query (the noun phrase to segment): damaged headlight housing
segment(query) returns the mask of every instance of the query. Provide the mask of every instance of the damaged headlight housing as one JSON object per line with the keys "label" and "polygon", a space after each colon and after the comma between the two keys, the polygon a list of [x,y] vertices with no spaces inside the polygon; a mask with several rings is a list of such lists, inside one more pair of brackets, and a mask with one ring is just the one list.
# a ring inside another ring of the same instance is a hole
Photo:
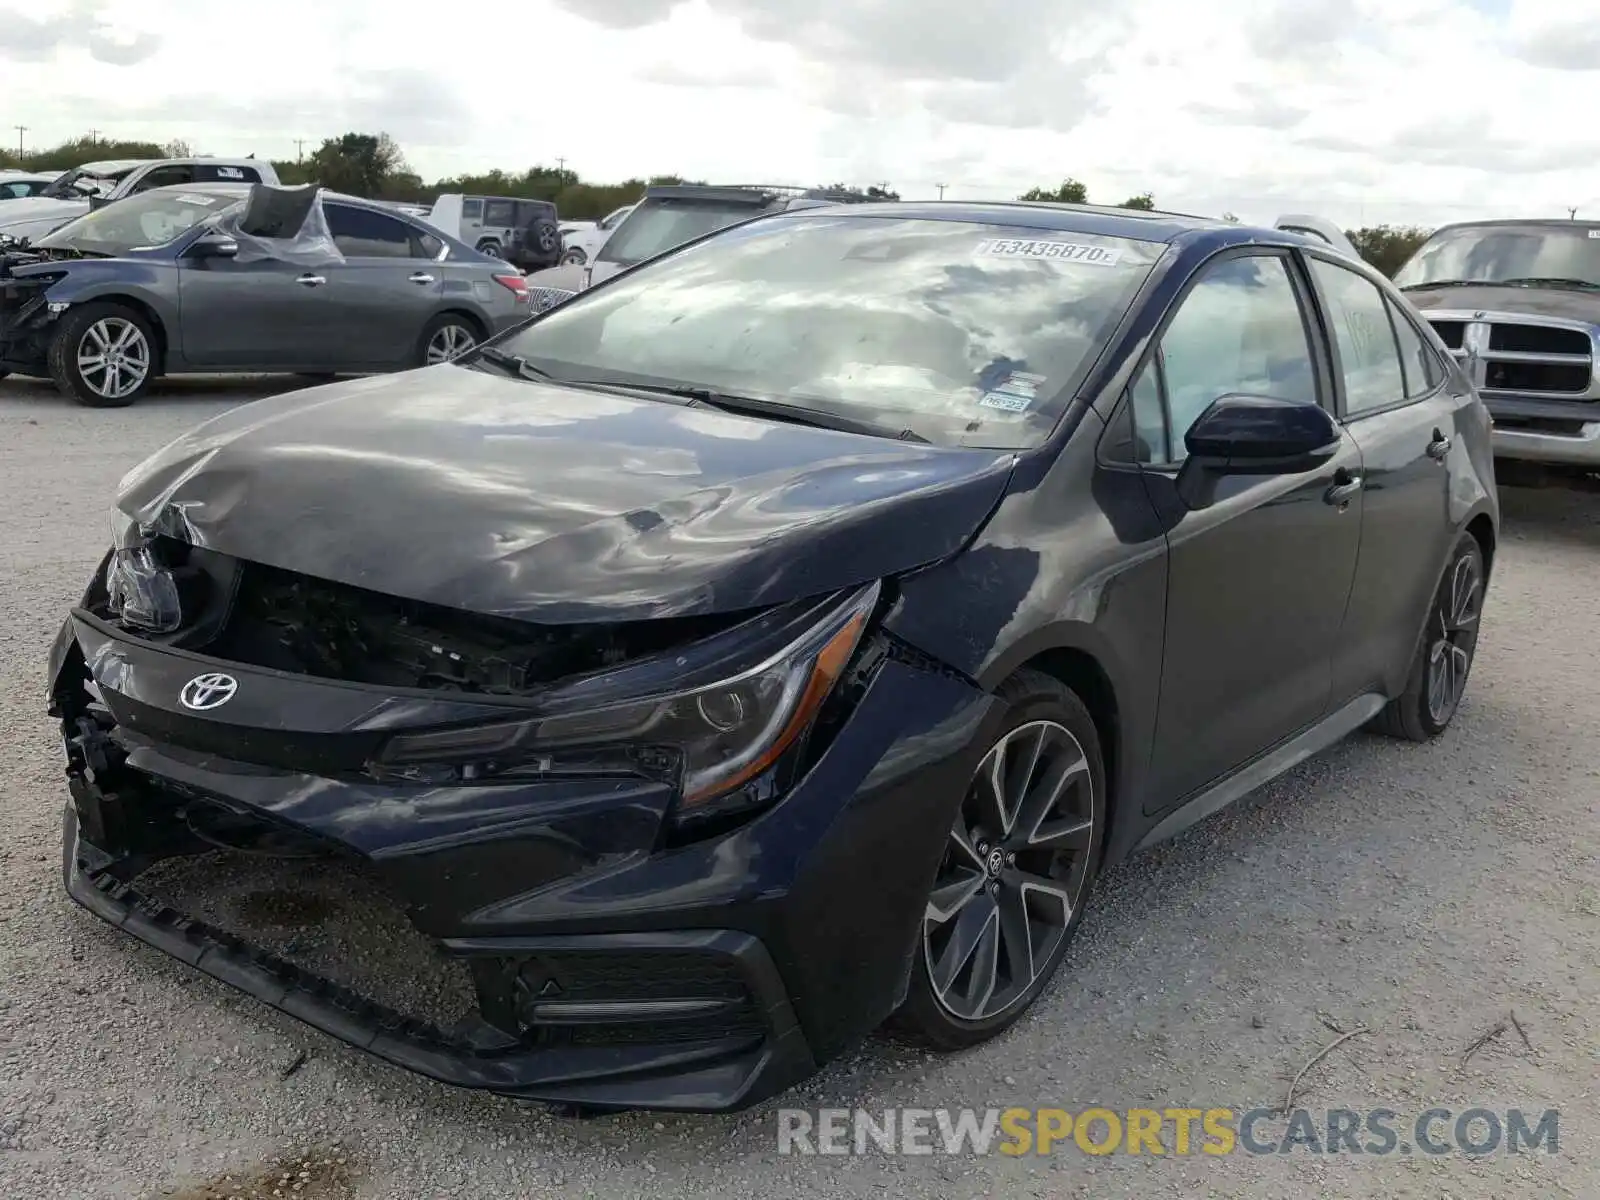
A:
{"label": "damaged headlight housing", "polygon": [[156,634],[168,634],[180,629],[199,598],[196,591],[201,585],[196,573],[180,564],[163,560],[163,549],[151,530],[115,507],[110,515],[113,549],[106,566],[104,581],[108,610],[122,625]]}
{"label": "damaged headlight housing", "polygon": [[675,756],[681,779],[680,819],[723,808],[722,800],[760,779],[800,742],[854,655],[879,596],[877,583],[854,592],[829,610],[813,627],[761,663],[716,684],[580,712],[556,714],[523,721],[398,735],[389,741],[375,767],[387,773],[426,763],[475,764],[490,776],[517,762],[556,766],[560,760],[602,762],[601,747],[628,747],[637,752],[665,751]]}

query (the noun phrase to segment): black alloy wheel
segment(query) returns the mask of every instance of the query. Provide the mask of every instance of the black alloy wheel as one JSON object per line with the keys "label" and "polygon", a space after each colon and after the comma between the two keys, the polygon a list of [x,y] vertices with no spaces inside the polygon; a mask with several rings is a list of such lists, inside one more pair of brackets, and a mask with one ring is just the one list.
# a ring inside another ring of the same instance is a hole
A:
{"label": "black alloy wheel", "polygon": [[1382,711],[1372,724],[1376,731],[1413,741],[1426,741],[1443,732],[1458,711],[1475,657],[1487,579],[1485,561],[1481,547],[1472,535],[1463,533],[1446,567],[1428,612],[1422,636],[1409,671],[1405,690]]}
{"label": "black alloy wheel", "polygon": [[1096,873],[1105,824],[1103,765],[1094,723],[1078,698],[1054,678],[1025,670],[1000,690],[1013,704],[1013,717],[980,762],[952,825],[922,921],[920,953],[912,990],[896,1022],[937,1047],[958,1048],[988,1039],[1016,1020],[1047,984],[1064,955]]}

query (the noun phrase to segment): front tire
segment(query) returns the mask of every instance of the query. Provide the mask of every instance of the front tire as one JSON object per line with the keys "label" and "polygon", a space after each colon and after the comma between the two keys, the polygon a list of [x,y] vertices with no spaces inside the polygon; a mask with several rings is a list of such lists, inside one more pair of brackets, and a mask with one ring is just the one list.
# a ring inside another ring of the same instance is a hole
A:
{"label": "front tire", "polygon": [[1375,731],[1414,742],[1425,742],[1445,731],[1458,709],[1474,659],[1486,582],[1485,562],[1481,547],[1471,534],[1463,534],[1453,551],[1431,603],[1420,643],[1412,661],[1404,690],[1371,723]]}
{"label": "front tire", "polygon": [[498,259],[502,257],[502,250],[499,242],[491,240],[487,240],[479,243],[476,247],[477,251],[489,257]]}
{"label": "front tire", "polygon": [[1071,690],[1049,675],[1023,669],[996,692],[1010,706],[1006,723],[980,764],[955,819],[924,914],[910,989],[892,1027],[920,1042],[944,1050],[962,1049],[992,1038],[1015,1022],[1041,994],[1058,968],[1079,922],[1097,872],[1106,826],[1105,773],[1097,729],[1087,709]]}
{"label": "front tire", "polygon": [[560,261],[561,265],[582,265],[587,262],[587,255],[581,247],[573,247],[564,251]]}
{"label": "front tire", "polygon": [[100,408],[129,406],[145,394],[156,372],[155,336],[149,323],[140,313],[123,305],[106,302],[69,308],[58,324],[47,351],[50,374],[59,391],[86,406]]}

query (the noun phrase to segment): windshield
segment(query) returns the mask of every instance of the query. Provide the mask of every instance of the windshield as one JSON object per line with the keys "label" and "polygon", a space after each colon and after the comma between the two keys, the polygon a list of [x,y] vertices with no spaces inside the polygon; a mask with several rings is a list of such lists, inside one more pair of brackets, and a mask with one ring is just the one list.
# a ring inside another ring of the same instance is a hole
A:
{"label": "windshield", "polygon": [[559,379],[691,386],[750,397],[920,435],[941,444],[1018,449],[1046,438],[1106,338],[1165,248],[1159,243],[963,222],[841,215],[770,217],[733,229],[581,294],[506,338],[500,347]]}
{"label": "windshield", "polygon": [[719,200],[653,198],[640,203],[615,230],[597,256],[597,260],[626,267],[667,251],[708,233],[757,216],[762,210],[760,205]]}
{"label": "windshield", "polygon": [[199,223],[239,202],[237,195],[190,192],[180,190],[148,192],[123,199],[74,219],[35,243],[43,248],[68,248],[108,254],[166,245]]}
{"label": "windshield", "polygon": [[1407,287],[1447,281],[1502,282],[1513,280],[1556,279],[1582,281],[1600,286],[1600,227],[1535,225],[1519,226],[1497,225],[1446,229],[1429,239],[1393,278],[1397,286]]}
{"label": "windshield", "polygon": [[63,174],[53,181],[41,194],[50,198],[61,199],[80,199],[92,196],[106,197],[133,168],[129,167],[105,174],[92,173],[84,168],[76,168]]}

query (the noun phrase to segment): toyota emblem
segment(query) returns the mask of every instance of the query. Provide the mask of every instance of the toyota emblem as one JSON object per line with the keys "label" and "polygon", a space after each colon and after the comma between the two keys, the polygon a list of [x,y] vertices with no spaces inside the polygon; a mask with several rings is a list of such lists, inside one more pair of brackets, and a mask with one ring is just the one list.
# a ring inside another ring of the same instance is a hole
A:
{"label": "toyota emblem", "polygon": [[179,696],[180,702],[188,709],[199,711],[215,709],[232,699],[238,688],[238,682],[233,676],[222,673],[207,673],[195,677],[184,685]]}

